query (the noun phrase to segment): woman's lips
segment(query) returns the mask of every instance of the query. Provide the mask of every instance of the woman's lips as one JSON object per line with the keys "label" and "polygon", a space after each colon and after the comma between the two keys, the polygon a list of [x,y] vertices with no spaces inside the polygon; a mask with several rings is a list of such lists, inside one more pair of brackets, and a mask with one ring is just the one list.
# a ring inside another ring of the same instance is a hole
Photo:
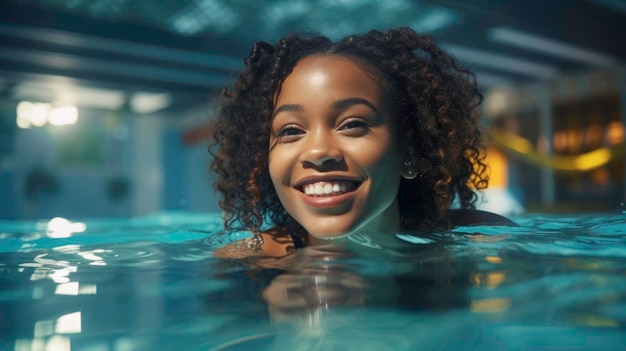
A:
{"label": "woman's lips", "polygon": [[324,181],[320,181],[307,183],[299,187],[302,194],[303,201],[308,205],[313,207],[324,208],[334,207],[343,203],[353,197],[355,190],[359,187],[361,183],[353,180],[328,180]]}
{"label": "woman's lips", "polygon": [[323,181],[311,183],[306,184],[302,186],[302,190],[306,195],[311,196],[328,196],[339,195],[351,191],[360,185],[355,181],[338,180],[336,181]]}

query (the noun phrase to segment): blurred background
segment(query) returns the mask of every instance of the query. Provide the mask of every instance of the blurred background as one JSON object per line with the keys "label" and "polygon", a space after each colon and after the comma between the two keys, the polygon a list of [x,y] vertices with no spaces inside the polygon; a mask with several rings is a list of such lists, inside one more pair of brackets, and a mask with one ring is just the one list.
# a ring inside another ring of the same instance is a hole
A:
{"label": "blurred background", "polygon": [[436,36],[438,43],[475,71],[485,99],[483,110],[489,134],[489,161],[492,171],[491,188],[480,197],[482,208],[505,214],[529,212],[580,212],[621,210],[626,199],[624,128],[626,117],[626,0],[549,1],[537,0],[318,0],[0,0],[0,219],[81,218],[136,217],[160,211],[217,212],[217,196],[212,190],[206,141],[211,132],[206,126],[216,112],[214,100],[220,88],[231,85],[254,40],[274,41],[290,31],[311,30],[336,38],[369,30],[405,26]]}

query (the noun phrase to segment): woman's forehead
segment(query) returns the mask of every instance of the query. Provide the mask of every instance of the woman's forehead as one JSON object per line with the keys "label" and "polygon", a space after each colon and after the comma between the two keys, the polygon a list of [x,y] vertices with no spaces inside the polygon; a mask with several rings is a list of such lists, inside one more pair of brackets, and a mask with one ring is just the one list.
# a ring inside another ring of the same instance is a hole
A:
{"label": "woman's forehead", "polygon": [[280,97],[282,96],[300,92],[304,89],[318,89],[336,93],[342,89],[356,93],[381,94],[383,89],[375,78],[372,73],[362,67],[362,64],[355,60],[341,56],[335,55],[315,55],[308,56],[298,61],[291,73],[287,76],[283,82]]}

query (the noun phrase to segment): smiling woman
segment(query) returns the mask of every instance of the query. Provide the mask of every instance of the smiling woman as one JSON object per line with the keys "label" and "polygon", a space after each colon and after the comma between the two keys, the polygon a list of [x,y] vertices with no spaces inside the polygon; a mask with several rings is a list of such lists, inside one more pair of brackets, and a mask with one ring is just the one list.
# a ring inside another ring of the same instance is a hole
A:
{"label": "smiling woman", "polygon": [[350,59],[335,55],[321,56],[316,55],[302,59],[283,83],[281,92],[276,101],[277,108],[273,115],[269,157],[269,173],[279,198],[288,213],[314,238],[325,239],[338,238],[362,228],[372,231],[399,230],[399,209],[395,199],[400,180],[401,151],[392,103],[372,77]]}
{"label": "smiling woman", "polygon": [[[214,170],[217,175],[216,188],[225,195],[219,204],[225,212],[226,228],[247,229],[254,234],[244,255],[253,254],[283,256],[302,246],[342,242],[344,238],[356,233],[380,240],[400,231],[429,229],[488,222],[512,223],[503,218],[473,210],[474,190],[485,188],[487,183],[477,109],[481,99],[472,73],[458,65],[454,59],[438,48],[430,37],[418,34],[406,27],[386,32],[372,31],[362,36],[351,36],[335,43],[322,36],[289,35],[274,45],[263,42],[256,43],[233,90],[224,92],[225,101],[215,127]],[[451,211],[450,206],[456,196],[464,212]],[[229,250],[216,253],[227,257],[235,251]],[[269,222],[271,229],[261,230]]]}

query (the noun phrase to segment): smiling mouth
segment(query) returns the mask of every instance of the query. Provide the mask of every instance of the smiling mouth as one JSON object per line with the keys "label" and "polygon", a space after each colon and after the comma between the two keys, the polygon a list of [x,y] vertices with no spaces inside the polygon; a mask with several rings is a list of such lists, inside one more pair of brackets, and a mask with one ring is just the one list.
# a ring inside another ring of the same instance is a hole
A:
{"label": "smiling mouth", "polygon": [[306,194],[308,196],[317,197],[334,196],[343,194],[354,190],[360,186],[360,183],[355,181],[340,180],[338,181],[324,181],[311,183],[301,186],[299,190]]}

